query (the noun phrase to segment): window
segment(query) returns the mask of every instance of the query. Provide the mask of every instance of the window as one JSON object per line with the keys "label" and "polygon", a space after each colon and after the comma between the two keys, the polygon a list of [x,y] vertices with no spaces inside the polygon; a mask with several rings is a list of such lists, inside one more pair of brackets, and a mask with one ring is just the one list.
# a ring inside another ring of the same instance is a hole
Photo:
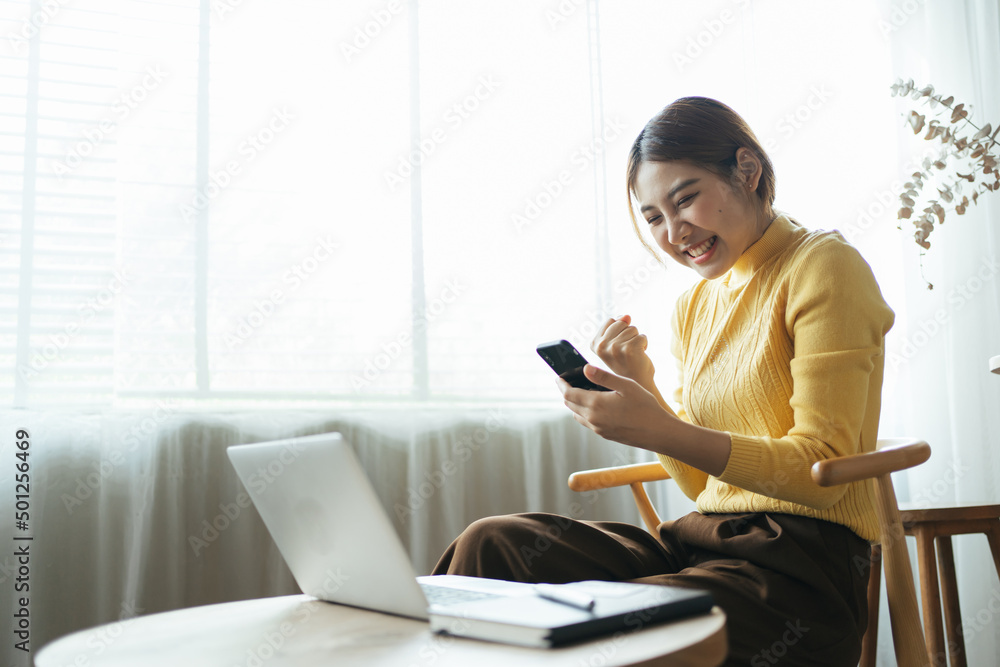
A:
{"label": "window", "polygon": [[[857,98],[891,113],[887,48],[869,4],[810,5],[808,15],[795,3],[716,2],[685,6],[640,2],[330,2],[244,3],[217,0],[0,3],[0,28],[9,47],[2,56],[0,263],[0,353],[2,401],[13,406],[138,404],[167,398],[255,405],[267,402],[557,401],[550,374],[532,350],[538,342],[567,337],[584,350],[604,319],[630,311],[649,338],[662,383],[672,382],[668,321],[672,301],[696,278],[678,267],[661,267],[636,243],[627,216],[622,175],[629,145],[647,119],[678,95],[703,94],[722,99],[744,114],[770,149],[778,172],[778,204],[812,227],[845,227],[872,195],[871,184],[892,179],[891,140],[858,112]],[[831,126],[842,128],[873,156],[860,166],[851,150],[826,141]],[[828,185],[835,178],[841,193],[831,202]],[[866,227],[858,242],[875,241]]]}

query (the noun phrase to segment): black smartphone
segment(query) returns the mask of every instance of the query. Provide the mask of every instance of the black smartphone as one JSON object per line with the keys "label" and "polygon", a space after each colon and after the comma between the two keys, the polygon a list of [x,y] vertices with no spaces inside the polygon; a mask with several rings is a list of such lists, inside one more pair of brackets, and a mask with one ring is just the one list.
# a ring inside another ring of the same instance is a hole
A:
{"label": "black smartphone", "polygon": [[538,345],[536,350],[543,360],[561,377],[574,387],[590,390],[603,391],[611,391],[605,387],[595,384],[584,375],[583,368],[588,362],[576,349],[571,343],[565,340],[559,340]]}

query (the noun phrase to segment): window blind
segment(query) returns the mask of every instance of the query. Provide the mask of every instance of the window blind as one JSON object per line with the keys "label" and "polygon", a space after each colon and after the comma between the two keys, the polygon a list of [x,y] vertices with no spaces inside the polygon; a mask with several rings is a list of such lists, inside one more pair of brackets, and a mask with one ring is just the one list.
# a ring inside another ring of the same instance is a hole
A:
{"label": "window blind", "polygon": [[[208,404],[519,401],[559,404],[551,373],[533,350],[542,341],[568,337],[584,352],[606,318],[629,312],[648,336],[660,383],[672,385],[668,314],[675,298],[697,278],[679,267],[661,267],[636,244],[627,216],[622,176],[630,141],[663,104],[686,93],[714,95],[742,111],[765,143],[777,144],[773,156],[792,211],[817,228],[844,223],[828,214],[822,188],[831,179],[797,167],[806,161],[824,172],[837,168],[815,163],[810,142],[836,114],[859,142],[884,142],[884,133],[843,107],[848,87],[867,99],[882,94],[881,70],[870,65],[882,39],[873,31],[857,56],[788,62],[788,49],[834,53],[837,37],[853,30],[849,15],[863,10],[874,26],[877,13],[862,2],[824,11],[824,34],[786,30],[796,3],[708,3],[683,10],[657,3],[578,2],[545,7],[529,0],[499,3],[294,0],[286,3],[233,3],[208,0],[80,0],[73,2],[0,1],[0,175],[0,399],[13,406],[75,405],[120,406],[174,399]],[[758,95],[756,61],[803,84],[765,98]],[[788,139],[782,119],[805,104],[812,85],[832,91]],[[854,182],[860,204],[881,163],[873,161],[835,173]],[[634,41],[636,15],[662,28],[659,41]]]}

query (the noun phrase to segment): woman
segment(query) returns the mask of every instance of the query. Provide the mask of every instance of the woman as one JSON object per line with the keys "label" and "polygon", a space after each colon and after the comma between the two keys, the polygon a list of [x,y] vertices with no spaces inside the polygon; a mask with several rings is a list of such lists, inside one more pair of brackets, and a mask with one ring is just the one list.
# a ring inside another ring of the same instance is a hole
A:
{"label": "woman", "polygon": [[[577,421],[605,438],[654,452],[699,511],[660,525],[660,543],[638,527],[614,522],[582,522],[540,513],[488,518],[474,523],[447,549],[435,572],[527,581],[626,580],[696,587],[711,591],[728,616],[729,664],[856,665],[867,620],[866,591],[870,542],[879,538],[873,503],[866,483],[821,489],[810,480],[810,468],[816,461],[875,449],[884,357],[883,338],[894,320],[865,261],[837,232],[810,232],[772,208],[776,183],[770,161],[744,120],[727,106],[707,98],[681,98],[650,120],[633,144],[626,169],[631,219],[642,240],[632,198],[659,249],[704,278],[677,300],[672,319],[674,352],[683,378],[673,397],[681,409],[675,413],[658,392],[646,342],[627,316],[607,321],[591,347],[614,373],[588,365],[586,376],[613,391],[595,392],[573,388],[560,379],[559,388]],[[543,554],[535,548],[540,535],[558,535]]]}

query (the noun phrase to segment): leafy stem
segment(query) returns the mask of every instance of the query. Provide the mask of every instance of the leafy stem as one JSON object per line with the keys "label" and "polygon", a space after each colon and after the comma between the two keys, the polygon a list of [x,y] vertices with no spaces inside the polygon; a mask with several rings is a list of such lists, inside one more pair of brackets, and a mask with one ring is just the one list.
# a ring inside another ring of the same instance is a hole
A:
{"label": "leafy stem", "polygon": [[[922,163],[922,170],[914,172],[900,194],[900,208],[897,214],[898,220],[909,219],[915,227],[914,239],[921,248],[921,274],[923,253],[931,247],[928,237],[937,225],[943,225],[948,212],[964,215],[969,205],[976,205],[982,192],[1000,190],[1000,164],[993,150],[1000,145],[997,138],[1000,133],[1000,124],[994,129],[991,123],[980,126],[971,120],[969,110],[964,103],[955,104],[954,96],[935,95],[933,86],[916,89],[912,79],[906,82],[898,80],[891,86],[892,96],[909,97],[929,106],[938,117],[928,121],[926,116],[913,109],[906,116],[906,122],[916,135],[923,131],[925,140],[939,139],[942,146],[941,154],[937,159],[925,158]],[[963,193],[964,184],[971,184],[972,192],[968,194]],[[970,127],[976,131],[970,135],[963,135]],[[933,183],[935,192],[928,193]]]}

